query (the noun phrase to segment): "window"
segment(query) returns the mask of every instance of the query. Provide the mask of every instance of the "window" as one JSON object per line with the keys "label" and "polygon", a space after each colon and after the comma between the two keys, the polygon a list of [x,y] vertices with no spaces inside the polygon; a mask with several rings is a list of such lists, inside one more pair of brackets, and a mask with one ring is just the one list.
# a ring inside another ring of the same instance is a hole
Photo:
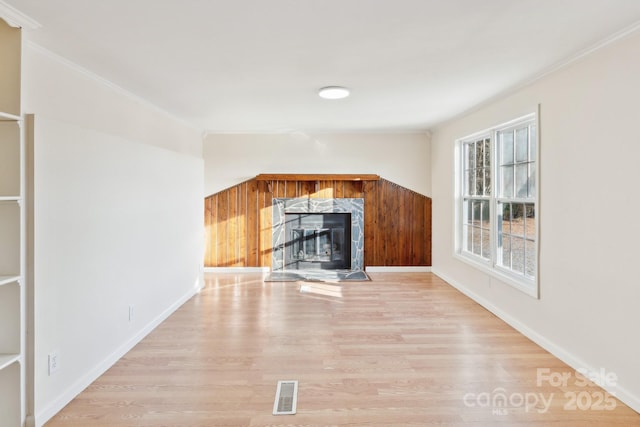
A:
{"label": "window", "polygon": [[536,190],[537,176],[536,172],[537,154],[537,114],[532,114],[511,122],[458,141],[459,187],[457,214],[457,254],[463,259],[475,264],[532,295],[537,296],[537,201]]}

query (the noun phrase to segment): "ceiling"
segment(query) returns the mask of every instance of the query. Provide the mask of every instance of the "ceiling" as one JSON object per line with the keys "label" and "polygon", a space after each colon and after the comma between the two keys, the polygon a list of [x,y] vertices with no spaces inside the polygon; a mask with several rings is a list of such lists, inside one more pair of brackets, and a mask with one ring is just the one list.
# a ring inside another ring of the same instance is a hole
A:
{"label": "ceiling", "polygon": [[[640,0],[217,0],[3,0],[42,26],[27,33],[28,40],[69,60],[204,131],[250,133],[308,131],[342,132],[359,131],[388,132],[425,130],[533,78],[619,32],[640,23]],[[321,100],[317,95],[318,88],[329,85],[349,86],[353,94],[345,100]]]}

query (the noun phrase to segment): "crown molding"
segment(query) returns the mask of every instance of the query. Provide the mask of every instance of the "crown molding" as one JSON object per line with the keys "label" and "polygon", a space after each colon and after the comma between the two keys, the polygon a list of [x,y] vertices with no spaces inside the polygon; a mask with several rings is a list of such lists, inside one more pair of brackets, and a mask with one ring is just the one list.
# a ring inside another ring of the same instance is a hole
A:
{"label": "crown molding", "polygon": [[28,39],[25,43],[26,47],[60,64],[90,80],[95,82],[124,97],[134,101],[145,107],[181,124],[193,130],[198,131],[202,129],[187,121],[177,116],[170,112],[116,84],[88,69],[83,67],[76,63],[46,48],[41,45]]}
{"label": "crown molding", "polygon": [[33,19],[11,6],[0,0],[0,17],[7,22],[10,26],[18,28],[22,28],[30,30],[35,30],[42,27],[42,25]]}

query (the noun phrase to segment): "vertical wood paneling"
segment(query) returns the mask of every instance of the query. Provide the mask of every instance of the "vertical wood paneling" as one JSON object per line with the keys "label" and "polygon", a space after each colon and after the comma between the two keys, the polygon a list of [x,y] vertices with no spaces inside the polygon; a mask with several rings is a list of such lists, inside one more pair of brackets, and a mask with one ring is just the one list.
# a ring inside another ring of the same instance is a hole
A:
{"label": "vertical wood paneling", "polygon": [[217,266],[228,266],[227,247],[228,236],[227,231],[227,212],[229,203],[229,192],[227,191],[220,194],[218,198],[217,213],[217,257]]}
{"label": "vertical wood paneling", "polygon": [[246,239],[247,254],[246,257],[246,266],[251,267],[256,267],[260,266],[259,251],[259,227],[260,223],[259,218],[259,211],[258,198],[259,196],[257,182],[256,180],[251,180],[247,182],[247,209],[246,213],[247,219],[247,226],[245,239]]}
{"label": "vertical wood paneling", "polygon": [[236,266],[237,256],[238,237],[237,228],[238,216],[237,218],[238,210],[238,194],[239,186],[236,186],[229,189],[228,196],[228,205],[227,207],[228,211],[227,224],[228,222],[227,231],[227,240],[226,245],[227,257],[226,266]]}
{"label": "vertical wood paneling", "polygon": [[211,246],[213,242],[213,235],[212,228],[215,223],[212,218],[212,205],[214,201],[214,197],[210,197],[205,199],[204,207],[205,237],[205,246],[204,261],[205,265],[210,265],[212,262],[211,254],[214,252]]}
{"label": "vertical wood paneling", "polygon": [[365,249],[364,260],[365,266],[431,266],[431,199],[383,179],[376,181],[279,181],[267,182],[254,179],[206,198],[205,203],[205,227],[207,231],[205,261],[205,266],[271,266],[272,246],[272,198],[310,197],[319,198],[364,198],[365,204]]}
{"label": "vertical wood paneling", "polygon": [[239,185],[238,202],[238,224],[237,222],[238,232],[237,236],[238,244],[236,255],[237,255],[236,266],[247,266],[246,256],[247,258],[247,193],[248,183],[245,182]]}
{"label": "vertical wood paneling", "polygon": [[261,242],[260,246],[261,266],[271,267],[272,241],[272,234],[271,230],[272,224],[272,202],[273,194],[268,192],[268,189],[265,183],[261,183],[261,189],[263,189],[260,194],[261,209],[260,214],[260,240]]}
{"label": "vertical wood paneling", "polygon": [[378,233],[376,231],[378,227],[378,191],[379,183],[375,181],[370,181],[363,183],[365,196],[364,200],[364,262],[365,266],[370,265],[378,265],[375,259]]}

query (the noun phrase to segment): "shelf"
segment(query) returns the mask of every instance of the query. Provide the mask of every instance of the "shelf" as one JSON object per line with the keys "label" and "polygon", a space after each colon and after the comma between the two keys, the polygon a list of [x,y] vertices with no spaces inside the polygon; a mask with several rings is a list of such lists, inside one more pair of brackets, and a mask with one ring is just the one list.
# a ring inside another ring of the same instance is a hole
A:
{"label": "shelf", "polygon": [[3,254],[0,258],[0,276],[17,276],[21,275],[21,208],[19,204],[15,202],[0,202],[0,254]]}
{"label": "shelf", "polygon": [[256,180],[261,181],[376,181],[380,180],[380,176],[373,174],[261,174],[256,176]]}
{"label": "shelf", "polygon": [[1,112],[0,110],[0,121],[17,121],[21,120],[21,117],[10,113]]}
{"label": "shelf", "polygon": [[20,281],[20,276],[6,276],[0,275],[0,286]]}
{"label": "shelf", "polygon": [[0,370],[1,370],[12,364],[12,363],[20,361],[20,354],[0,354]]}
{"label": "shelf", "polygon": [[21,296],[21,288],[18,282],[11,282],[0,287],[0,355],[5,354],[15,354],[20,353],[21,347],[21,308],[20,304]]}
{"label": "shelf", "polygon": [[0,197],[13,197],[20,194],[21,188],[21,130],[18,122],[12,121],[0,121]]}

